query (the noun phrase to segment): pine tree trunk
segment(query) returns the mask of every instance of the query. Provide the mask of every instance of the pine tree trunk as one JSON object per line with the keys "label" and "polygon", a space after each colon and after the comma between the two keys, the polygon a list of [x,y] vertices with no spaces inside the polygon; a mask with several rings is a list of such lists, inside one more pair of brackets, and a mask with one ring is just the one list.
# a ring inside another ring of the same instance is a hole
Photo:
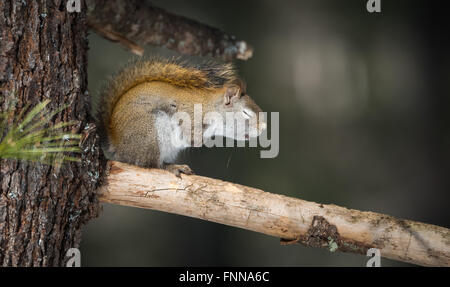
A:
{"label": "pine tree trunk", "polygon": [[0,0],[0,110],[4,111],[8,106],[14,107],[16,115],[28,104],[33,105],[50,98],[49,110],[53,110],[63,105],[69,106],[52,119],[52,123],[75,120],[80,123],[70,128],[72,132],[82,133],[81,147],[83,151],[80,162],[64,164],[58,167],[24,161],[0,160],[0,266],[63,266],[67,260],[66,253],[68,249],[79,245],[82,227],[88,220],[97,216],[100,208],[95,192],[106,161],[100,155],[94,126],[89,123],[87,81],[87,46],[84,4],[80,13],[69,13],[66,9],[66,1],[30,1]]}

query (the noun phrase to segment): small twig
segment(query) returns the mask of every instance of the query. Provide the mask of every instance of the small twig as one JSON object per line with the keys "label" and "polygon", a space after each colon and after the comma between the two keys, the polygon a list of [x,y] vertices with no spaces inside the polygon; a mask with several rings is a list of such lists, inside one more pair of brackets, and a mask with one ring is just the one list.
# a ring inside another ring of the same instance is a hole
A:
{"label": "small twig", "polygon": [[144,49],[140,46],[119,34],[113,31],[108,30],[103,27],[96,25],[93,23],[88,22],[89,29],[90,28],[97,32],[96,33],[109,40],[113,42],[116,42],[120,44],[131,52],[139,56],[143,56],[144,52]]}
{"label": "small twig", "polygon": [[227,34],[217,29],[187,18],[169,13],[162,9],[148,5],[145,1],[133,0],[87,0],[88,10],[87,24],[95,31],[107,39],[119,42],[136,54],[142,54],[142,45],[150,45],[161,46],[177,51],[182,54],[219,57],[225,60],[239,59],[246,60],[252,56],[254,50],[244,41],[239,41],[233,36]]}
{"label": "small twig", "polygon": [[310,246],[328,248],[331,252],[335,250],[365,254],[369,248],[379,248],[382,257],[428,266],[450,266],[450,229],[423,223],[399,219],[386,215],[349,209],[333,205],[320,204],[266,192],[261,190],[206,177],[182,175],[182,180],[167,171],[156,169],[146,169],[117,162],[111,162],[105,185],[99,190],[101,201],[116,204],[158,210],[202,219],[246,229],[281,238],[284,244],[297,242]]}

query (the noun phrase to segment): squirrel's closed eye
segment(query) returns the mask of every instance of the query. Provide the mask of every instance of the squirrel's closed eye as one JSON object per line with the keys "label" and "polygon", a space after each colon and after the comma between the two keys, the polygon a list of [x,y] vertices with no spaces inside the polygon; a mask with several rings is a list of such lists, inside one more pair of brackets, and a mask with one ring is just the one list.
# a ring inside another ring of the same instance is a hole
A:
{"label": "squirrel's closed eye", "polygon": [[251,112],[246,110],[245,108],[242,112],[243,112],[244,116],[246,119],[250,119],[251,117]]}

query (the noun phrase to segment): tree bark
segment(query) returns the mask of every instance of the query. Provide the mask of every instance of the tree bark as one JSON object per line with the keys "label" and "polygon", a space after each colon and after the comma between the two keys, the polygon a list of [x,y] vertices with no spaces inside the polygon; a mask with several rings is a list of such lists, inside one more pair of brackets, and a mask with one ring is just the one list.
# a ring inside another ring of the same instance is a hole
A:
{"label": "tree bark", "polygon": [[88,25],[96,32],[105,38],[121,44],[137,55],[142,55],[144,51],[141,45],[153,45],[160,46],[177,51],[182,54],[217,57],[229,61],[235,59],[246,60],[252,57],[253,49],[248,43],[217,29],[187,18],[170,13],[162,9],[150,5],[144,1],[136,0],[88,0]]}
{"label": "tree bark", "polygon": [[81,144],[82,152],[80,162],[68,163],[58,166],[52,166],[22,161],[0,160],[0,266],[63,266],[67,260],[65,256],[68,249],[79,245],[82,225],[99,214],[100,206],[95,193],[105,162],[100,154],[94,127],[88,123],[87,60],[87,36],[85,22],[85,10],[83,5],[80,13],[69,13],[66,9],[66,1],[25,1],[3,0],[0,3],[0,106],[1,112],[12,106],[16,115],[28,104],[32,106],[46,99],[50,99],[49,110],[54,110],[64,105],[69,106],[53,118],[51,124],[63,121],[75,120],[79,123],[69,128],[73,132],[82,134]]}

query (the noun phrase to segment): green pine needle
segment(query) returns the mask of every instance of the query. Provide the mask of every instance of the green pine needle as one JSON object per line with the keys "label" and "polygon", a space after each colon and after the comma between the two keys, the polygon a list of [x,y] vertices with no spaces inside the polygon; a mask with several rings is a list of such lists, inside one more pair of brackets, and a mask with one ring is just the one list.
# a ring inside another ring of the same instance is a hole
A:
{"label": "green pine needle", "polygon": [[[49,127],[47,125],[53,117],[68,106],[64,106],[52,112],[48,112],[45,108],[50,101],[47,100],[40,103],[24,115],[23,111],[27,109],[26,106],[13,121],[12,125],[6,134],[0,142],[0,158],[26,160],[48,164],[58,164],[70,161],[79,161],[79,158],[67,155],[66,153],[80,153],[79,145],[80,135],[61,131],[62,128],[75,124],[75,121],[65,122],[61,122]],[[0,113],[0,138],[4,134],[9,118],[8,112]]]}

